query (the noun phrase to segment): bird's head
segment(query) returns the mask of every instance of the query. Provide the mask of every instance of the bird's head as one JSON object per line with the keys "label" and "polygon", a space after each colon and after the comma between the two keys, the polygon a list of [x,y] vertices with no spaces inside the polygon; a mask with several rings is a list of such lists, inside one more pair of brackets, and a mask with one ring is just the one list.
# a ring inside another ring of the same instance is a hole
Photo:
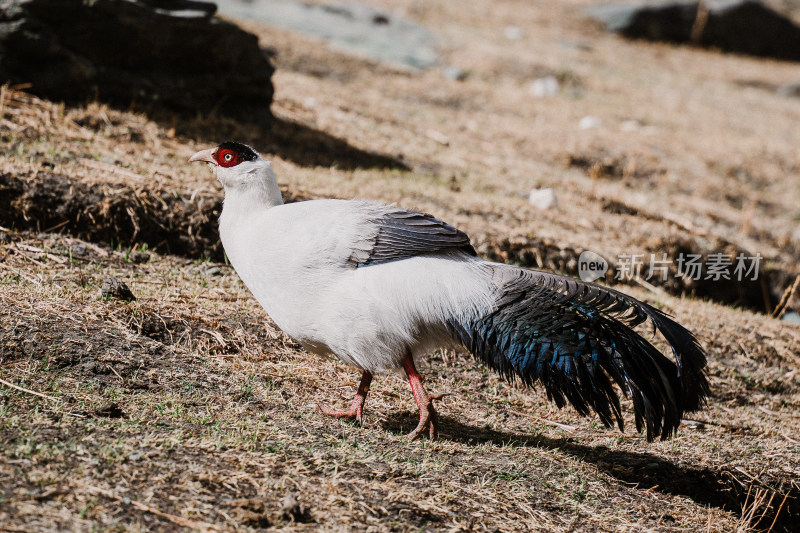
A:
{"label": "bird's head", "polygon": [[266,179],[274,178],[269,162],[261,158],[257,152],[249,146],[238,142],[229,141],[221,144],[217,147],[199,151],[190,158],[190,162],[202,161],[207,162],[217,178],[226,188],[236,188],[243,187],[248,188]]}

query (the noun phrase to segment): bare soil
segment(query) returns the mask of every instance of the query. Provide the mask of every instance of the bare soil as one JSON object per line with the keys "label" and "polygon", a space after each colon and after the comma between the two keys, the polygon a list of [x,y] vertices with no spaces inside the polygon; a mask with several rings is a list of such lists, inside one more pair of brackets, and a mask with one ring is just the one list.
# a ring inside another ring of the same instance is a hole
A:
{"label": "bare soil", "polygon": [[[213,115],[193,118],[118,110],[95,104],[70,109],[7,87],[0,94],[0,408],[0,531],[126,530],[485,531],[793,531],[800,512],[800,328],[769,316],[800,272],[800,151],[800,100],[775,95],[771,89],[797,77],[797,65],[671,46],[628,42],[603,33],[580,18],[581,1],[540,3],[518,2],[373,2],[414,18],[442,35],[442,60],[468,72],[465,81],[448,80],[437,70],[411,74],[331,49],[321,42],[253,24],[247,26],[277,53],[275,121],[271,132]],[[587,248],[612,259],[622,253],[761,253],[765,258],[763,283],[691,283],[673,277],[660,286],[620,285],[621,289],[666,310],[696,333],[708,351],[713,396],[706,409],[685,422],[675,439],[649,444],[629,427],[626,434],[548,404],[543,392],[504,382],[460,352],[436,352],[425,371],[430,389],[451,393],[441,404],[441,438],[408,443],[400,437],[417,423],[414,403],[401,376],[381,376],[371,389],[364,428],[323,417],[312,408],[318,402],[344,406],[359,380],[352,368],[312,357],[277,330],[224,260],[215,226],[223,195],[206,169],[185,162],[194,151],[233,138],[250,143],[271,158],[288,201],[327,197],[374,198],[429,212],[466,230],[484,257],[575,274],[578,254]],[[540,212],[526,202],[531,187],[554,187],[559,208]],[[100,287],[108,276],[126,282],[138,300],[127,302],[103,298]],[[561,81],[560,94],[538,99],[528,91],[533,79],[551,73]],[[524,39],[509,42],[502,31],[511,23],[524,29]],[[601,119],[599,128],[581,130],[577,122],[587,114]],[[798,310],[797,294],[787,306]]]}

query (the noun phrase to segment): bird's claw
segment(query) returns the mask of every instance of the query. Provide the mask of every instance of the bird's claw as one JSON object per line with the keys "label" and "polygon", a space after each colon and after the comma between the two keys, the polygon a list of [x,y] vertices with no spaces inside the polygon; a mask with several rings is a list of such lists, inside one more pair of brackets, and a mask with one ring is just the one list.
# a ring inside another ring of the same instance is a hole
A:
{"label": "bird's claw", "polygon": [[360,425],[363,425],[363,409],[360,407],[352,407],[346,410],[336,410],[326,406],[326,405],[317,403],[315,407],[319,411],[324,414],[336,418],[342,418],[354,420]]}
{"label": "bird's claw", "polygon": [[344,418],[354,420],[360,425],[363,425],[363,409],[365,402],[373,376],[370,372],[364,370],[358,389],[349,409],[345,410],[336,410],[328,407],[323,404],[316,404],[316,409],[326,415],[338,418]]}
{"label": "bird's claw", "polygon": [[420,418],[417,427],[403,438],[410,441],[414,440],[424,434],[427,429],[430,440],[434,440],[437,434],[438,414],[433,405],[433,400],[439,400],[450,393],[433,393],[427,395],[427,402],[420,406]]}

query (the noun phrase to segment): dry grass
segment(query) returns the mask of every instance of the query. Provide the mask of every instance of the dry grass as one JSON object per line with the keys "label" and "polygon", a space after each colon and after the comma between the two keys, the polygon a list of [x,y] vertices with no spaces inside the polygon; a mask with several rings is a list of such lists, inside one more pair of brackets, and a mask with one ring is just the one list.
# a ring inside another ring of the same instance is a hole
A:
{"label": "dry grass", "polygon": [[[549,407],[542,393],[501,382],[462,353],[434,353],[427,374],[431,388],[452,393],[442,404],[442,439],[408,443],[399,438],[417,422],[407,385],[397,376],[380,377],[373,387],[364,428],[320,417],[310,405],[347,403],[358,376],[338,363],[313,359],[277,331],[224,262],[210,232],[221,194],[208,172],[185,162],[195,150],[234,136],[269,154],[287,193],[302,198],[325,196],[378,198],[431,212],[470,231],[483,254],[568,271],[577,251],[587,248],[612,256],[622,252],[660,252],[681,243],[699,250],[734,249],[762,252],[774,274],[766,291],[774,307],[798,275],[800,100],[777,97],[765,89],[795,78],[797,66],[674,47],[625,42],[588,27],[573,15],[584,1],[534,7],[521,1],[499,3],[390,3],[441,33],[444,59],[470,72],[465,82],[448,81],[435,71],[412,75],[335,52],[312,40],[257,26],[249,27],[278,50],[274,132],[209,116],[187,120],[158,112],[148,116],[95,104],[70,109],[4,88],[0,100],[0,216],[13,218],[0,241],[0,380],[0,420],[0,531],[85,530],[261,529],[399,531],[790,530],[800,515],[800,330],[753,312],[631,288],[626,290],[667,310],[694,330],[709,350],[713,399],[671,442],[648,444],[639,436],[604,429],[595,421]],[[539,213],[523,197],[532,186],[553,186],[559,193],[560,209]],[[99,288],[107,275],[125,280],[140,299],[132,303],[103,300]],[[540,101],[527,92],[533,77],[556,74],[566,87],[560,96]],[[524,27],[524,41],[505,41],[502,29],[510,23]],[[589,113],[603,120],[601,129],[579,130],[576,122]]]}
{"label": "dry grass", "polygon": [[[345,404],[355,385],[357,373],[307,355],[271,325],[228,266],[150,255],[148,260],[127,250],[114,251],[89,245],[79,258],[75,238],[19,236],[2,247],[2,379],[56,400],[3,387],[2,521],[24,528],[61,529],[68,525],[168,529],[179,520],[222,528],[263,527],[387,529],[478,530],[655,529],[681,531],[706,520],[716,532],[772,520],[784,496],[796,507],[799,407],[797,334],[770,319],[709,304],[671,299],[659,302],[685,322],[699,324],[698,332],[708,344],[715,395],[712,405],[670,442],[648,444],[639,436],[604,429],[595,421],[548,408],[543,393],[516,388],[479,369],[462,353],[435,354],[428,372],[431,388],[453,393],[442,405],[443,430],[440,441],[405,443],[400,436],[415,425],[414,407],[402,378],[382,377],[373,388],[364,429],[320,417],[310,406],[318,401]],[[109,274],[127,281],[139,299],[132,304],[102,299],[99,287]],[[283,512],[281,501],[292,494],[307,511]]]}

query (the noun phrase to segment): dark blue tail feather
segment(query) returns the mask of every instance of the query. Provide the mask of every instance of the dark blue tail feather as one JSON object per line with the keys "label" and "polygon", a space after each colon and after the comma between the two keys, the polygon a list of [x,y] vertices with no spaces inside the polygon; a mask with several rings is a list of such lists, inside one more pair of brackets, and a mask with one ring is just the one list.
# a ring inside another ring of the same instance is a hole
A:
{"label": "dark blue tail feather", "polygon": [[[705,354],[694,336],[663,312],[622,293],[597,285],[553,274],[501,265],[494,265],[501,292],[494,312],[468,321],[451,320],[448,325],[452,336],[466,346],[476,357],[508,379],[520,378],[528,386],[538,382],[543,385],[550,400],[560,407],[569,403],[582,415],[589,415],[593,410],[607,427],[615,422],[623,430],[623,418],[615,383],[633,403],[637,430],[645,430],[648,440],[669,438],[676,432],[684,412],[699,410],[710,391],[704,370],[706,362]],[[648,320],[662,334],[671,347],[676,362],[671,361],[632,328]]]}

